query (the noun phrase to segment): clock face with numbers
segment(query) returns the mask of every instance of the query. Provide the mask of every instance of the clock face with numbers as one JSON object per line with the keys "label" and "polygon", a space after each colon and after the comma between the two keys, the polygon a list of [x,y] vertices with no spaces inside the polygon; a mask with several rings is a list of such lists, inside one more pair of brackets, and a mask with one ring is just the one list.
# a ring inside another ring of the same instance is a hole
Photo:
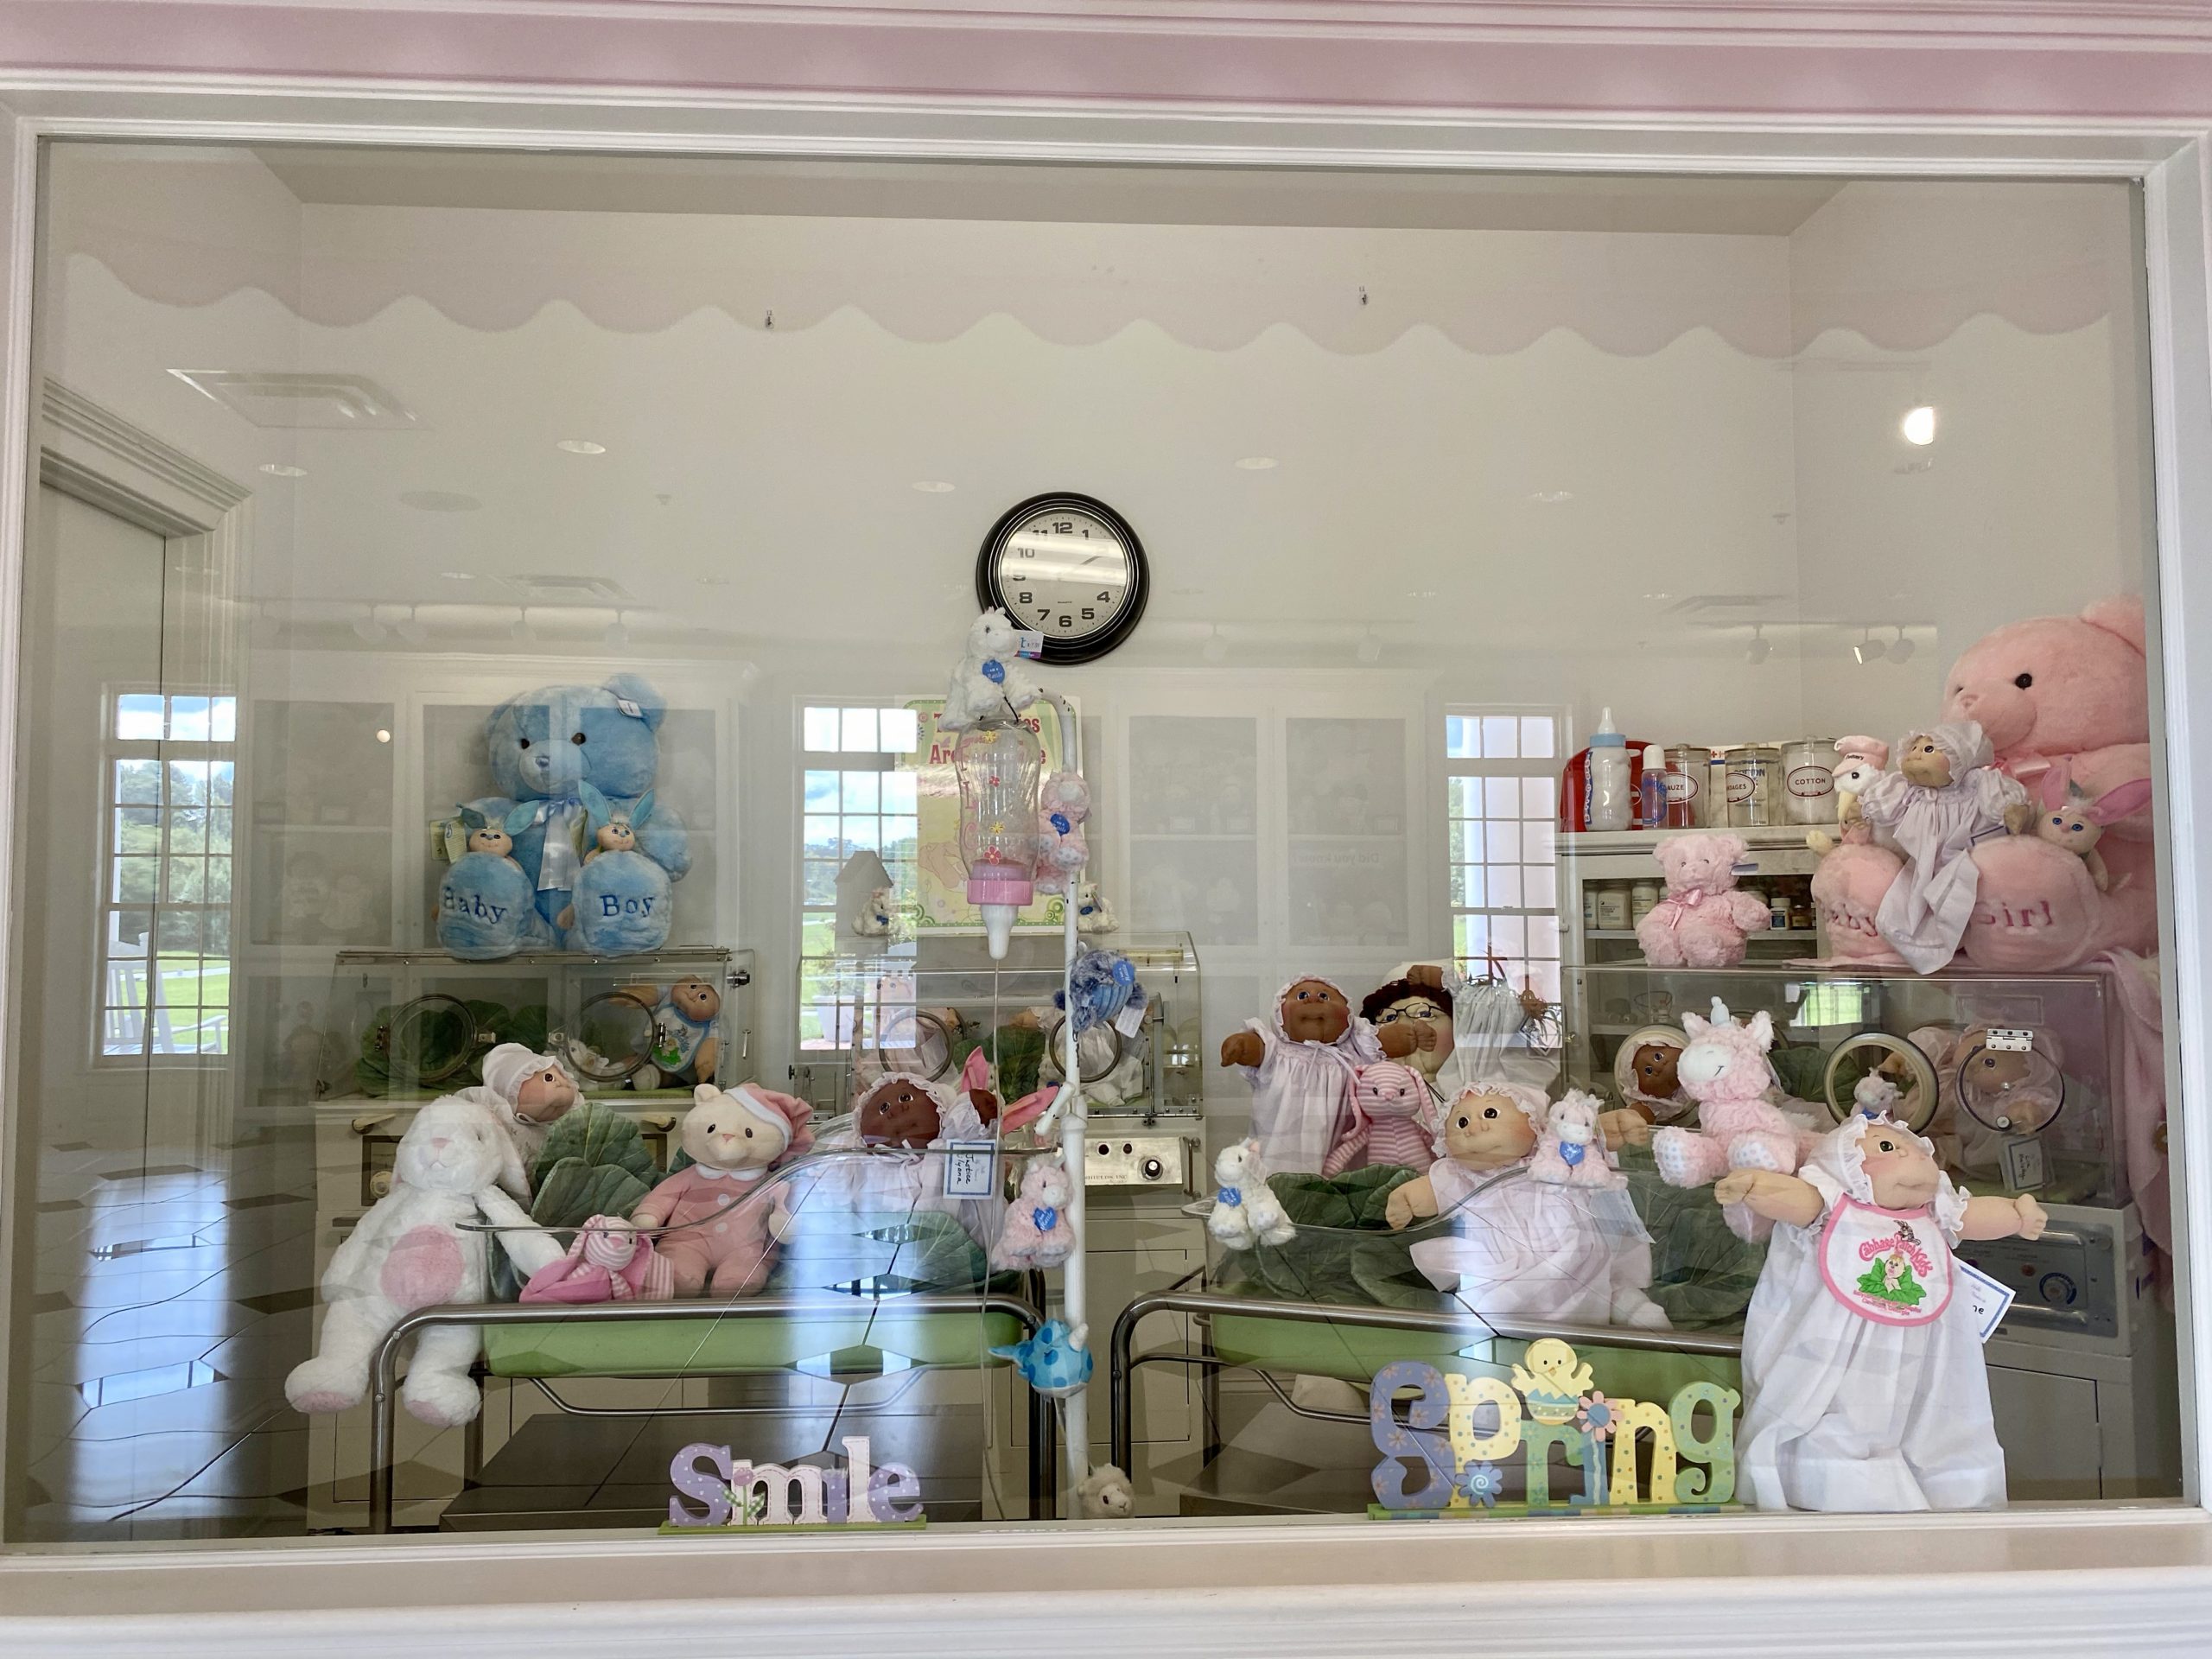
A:
{"label": "clock face with numbers", "polygon": [[1127,521],[1100,500],[1071,493],[1052,493],[1023,501],[1003,516],[985,539],[978,560],[976,587],[982,606],[1003,609],[1020,627],[1042,634],[1044,663],[1071,664],[1093,660],[1119,645],[1135,628],[1144,610],[1149,585],[1145,550]]}

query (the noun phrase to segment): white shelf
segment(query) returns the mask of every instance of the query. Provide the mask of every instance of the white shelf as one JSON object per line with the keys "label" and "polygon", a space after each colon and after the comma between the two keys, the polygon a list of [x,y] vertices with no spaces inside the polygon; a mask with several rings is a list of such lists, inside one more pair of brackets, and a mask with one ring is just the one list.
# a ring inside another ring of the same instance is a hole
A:
{"label": "white shelf", "polygon": [[1651,852],[1661,841],[1680,835],[1696,833],[1727,833],[1741,837],[1751,851],[1803,849],[1807,834],[1816,830],[1835,834],[1840,827],[1834,823],[1807,824],[1787,824],[1761,827],[1707,826],[1681,830],[1672,829],[1611,831],[1556,832],[1556,844],[1560,849],[1588,854]]}

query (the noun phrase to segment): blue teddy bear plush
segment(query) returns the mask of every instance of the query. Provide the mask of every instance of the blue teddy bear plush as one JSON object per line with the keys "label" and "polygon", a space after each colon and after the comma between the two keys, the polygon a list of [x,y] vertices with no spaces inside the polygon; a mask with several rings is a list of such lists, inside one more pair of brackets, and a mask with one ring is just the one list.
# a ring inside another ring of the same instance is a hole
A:
{"label": "blue teddy bear plush", "polygon": [[[479,861],[473,852],[452,866],[440,888],[439,939],[447,949],[480,960],[556,938],[569,948],[602,955],[654,950],[667,943],[672,923],[671,884],[690,868],[689,841],[679,815],[653,798],[665,701],[640,677],[620,673],[599,687],[558,685],[541,688],[494,709],[486,723],[486,747],[497,795],[469,804],[512,838],[507,859]],[[525,879],[529,915],[491,920],[489,912],[509,910],[516,888],[512,872],[497,865],[518,866]]]}

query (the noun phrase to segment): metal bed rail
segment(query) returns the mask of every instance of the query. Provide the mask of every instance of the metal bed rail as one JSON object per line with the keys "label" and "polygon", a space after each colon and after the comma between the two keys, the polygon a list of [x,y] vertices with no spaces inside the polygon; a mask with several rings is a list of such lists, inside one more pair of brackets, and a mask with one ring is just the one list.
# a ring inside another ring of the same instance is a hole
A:
{"label": "metal bed rail", "polygon": [[[853,1315],[856,1298],[810,1296],[747,1298],[734,1301],[614,1302],[587,1305],[446,1304],[416,1310],[400,1319],[380,1342],[371,1367],[371,1440],[369,1465],[369,1530],[375,1535],[389,1534],[392,1522],[398,1361],[401,1344],[424,1330],[442,1326],[609,1322],[700,1321]],[[1043,1319],[1036,1306],[1006,1294],[924,1294],[873,1299],[875,1310],[894,1319],[939,1313],[1003,1313],[1019,1321],[1026,1336],[1034,1334]],[[1050,1397],[1026,1389],[1029,1395],[1029,1486],[1033,1518],[1052,1518],[1058,1510],[1057,1426]],[[595,1375],[620,1377],[626,1373],[607,1372]]]}
{"label": "metal bed rail", "polygon": [[1209,1370],[1239,1369],[1213,1354],[1164,1350],[1132,1357],[1135,1332],[1145,1319],[1158,1313],[1186,1313],[1206,1318],[1228,1315],[1465,1337],[1470,1344],[1496,1338],[1531,1341],[1554,1337],[1580,1346],[1624,1348],[1732,1357],[1741,1356],[1740,1334],[1576,1325],[1505,1315],[1483,1316],[1464,1310],[1445,1313],[1230,1296],[1216,1293],[1171,1290],[1137,1296],[1123,1309],[1112,1331],[1109,1361],[1111,1460],[1127,1470],[1134,1443],[1134,1373],[1144,1363],[1174,1363]]}

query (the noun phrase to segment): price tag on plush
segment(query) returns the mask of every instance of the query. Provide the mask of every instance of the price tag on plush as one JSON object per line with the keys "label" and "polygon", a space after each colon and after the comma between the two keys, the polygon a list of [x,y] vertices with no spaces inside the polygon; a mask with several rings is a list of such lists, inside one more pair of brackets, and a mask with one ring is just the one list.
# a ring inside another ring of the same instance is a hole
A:
{"label": "price tag on plush", "polygon": [[1020,632],[1017,654],[1027,658],[1042,660],[1045,637],[1040,630],[1025,630]]}
{"label": "price tag on plush", "polygon": [[987,1141],[949,1141],[944,1158],[944,1197],[957,1198],[987,1198],[999,1197],[1000,1186],[996,1144]]}

